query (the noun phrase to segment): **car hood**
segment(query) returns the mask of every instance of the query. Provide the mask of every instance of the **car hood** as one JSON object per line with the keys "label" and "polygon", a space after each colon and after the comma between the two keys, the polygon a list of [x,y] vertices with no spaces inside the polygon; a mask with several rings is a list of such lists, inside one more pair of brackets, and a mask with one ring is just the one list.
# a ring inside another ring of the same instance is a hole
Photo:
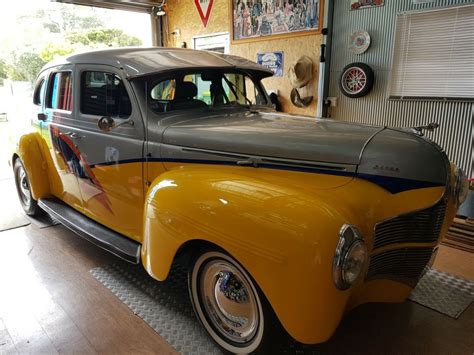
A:
{"label": "car hood", "polygon": [[353,165],[359,164],[364,145],[382,128],[378,127],[324,119],[318,119],[272,113],[259,113],[245,112],[222,114],[211,116],[208,112],[200,117],[194,113],[195,118],[172,124],[165,130],[162,139],[163,144],[168,145],[200,149],[220,152],[306,161]]}

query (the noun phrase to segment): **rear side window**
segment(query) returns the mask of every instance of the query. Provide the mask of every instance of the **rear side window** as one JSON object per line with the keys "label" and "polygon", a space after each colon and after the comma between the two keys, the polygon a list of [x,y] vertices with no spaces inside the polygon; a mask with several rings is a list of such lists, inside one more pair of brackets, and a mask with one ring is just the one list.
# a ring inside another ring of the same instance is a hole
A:
{"label": "rear side window", "polygon": [[116,75],[112,73],[93,71],[87,71],[82,73],[81,78],[81,113],[100,116],[122,117],[123,118],[128,117],[131,113],[131,105],[129,96],[121,79]]}
{"label": "rear side window", "polygon": [[45,82],[44,77],[36,86],[33,97],[33,101],[35,105],[40,106],[43,104],[44,98],[44,88]]}
{"label": "rear side window", "polygon": [[57,72],[52,75],[51,80],[50,93],[47,105],[48,109],[49,108],[68,111],[72,111],[72,77],[71,72]]}

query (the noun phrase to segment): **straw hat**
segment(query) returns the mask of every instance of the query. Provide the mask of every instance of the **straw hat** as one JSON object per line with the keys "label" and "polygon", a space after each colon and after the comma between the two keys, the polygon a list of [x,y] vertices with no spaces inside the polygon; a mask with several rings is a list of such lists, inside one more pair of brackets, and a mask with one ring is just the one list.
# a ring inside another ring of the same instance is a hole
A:
{"label": "straw hat", "polygon": [[313,74],[313,63],[310,57],[304,55],[298,59],[298,60],[294,65],[290,67],[289,72],[289,79],[291,84],[293,88],[300,88],[305,86],[311,81]]}

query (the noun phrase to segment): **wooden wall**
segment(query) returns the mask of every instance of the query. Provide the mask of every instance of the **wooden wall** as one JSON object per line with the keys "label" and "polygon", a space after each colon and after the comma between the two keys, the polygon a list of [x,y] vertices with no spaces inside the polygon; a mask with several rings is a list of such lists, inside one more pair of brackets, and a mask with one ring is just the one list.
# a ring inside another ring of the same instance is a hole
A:
{"label": "wooden wall", "polygon": [[[230,53],[255,61],[258,52],[284,51],[284,76],[265,79],[264,84],[268,90],[278,90],[284,112],[316,116],[316,105],[320,47],[322,36],[317,34],[295,36],[288,38],[279,38],[269,37],[262,41],[235,42],[230,45]],[[166,17],[165,32],[167,32],[165,45],[172,47],[179,47],[182,42],[186,42],[190,49],[193,45],[192,37],[196,36],[214,33],[225,32],[231,33],[230,0],[215,0],[207,26],[203,26],[197,10],[193,0],[168,0],[168,13]],[[291,86],[287,75],[289,67],[303,55],[307,55],[313,59],[313,80],[308,86],[300,91],[301,96],[315,96],[310,106],[303,108],[295,107],[290,100]],[[180,32],[179,36],[172,34],[177,28]]]}

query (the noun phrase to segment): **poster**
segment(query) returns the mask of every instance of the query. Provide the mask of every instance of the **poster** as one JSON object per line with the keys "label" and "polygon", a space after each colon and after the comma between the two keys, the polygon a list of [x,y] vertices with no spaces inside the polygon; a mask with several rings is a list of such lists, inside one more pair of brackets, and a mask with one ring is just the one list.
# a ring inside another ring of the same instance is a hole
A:
{"label": "poster", "polygon": [[366,8],[372,7],[383,6],[385,0],[351,0],[351,8],[352,10],[356,10]]}
{"label": "poster", "polygon": [[278,52],[257,53],[257,63],[271,70],[274,74],[274,76],[281,77],[283,76],[284,66],[284,55],[282,51]]}
{"label": "poster", "polygon": [[232,24],[233,40],[249,39],[272,35],[281,35],[291,33],[298,34],[305,31],[316,31],[320,30],[321,21],[320,0],[232,0]]}

